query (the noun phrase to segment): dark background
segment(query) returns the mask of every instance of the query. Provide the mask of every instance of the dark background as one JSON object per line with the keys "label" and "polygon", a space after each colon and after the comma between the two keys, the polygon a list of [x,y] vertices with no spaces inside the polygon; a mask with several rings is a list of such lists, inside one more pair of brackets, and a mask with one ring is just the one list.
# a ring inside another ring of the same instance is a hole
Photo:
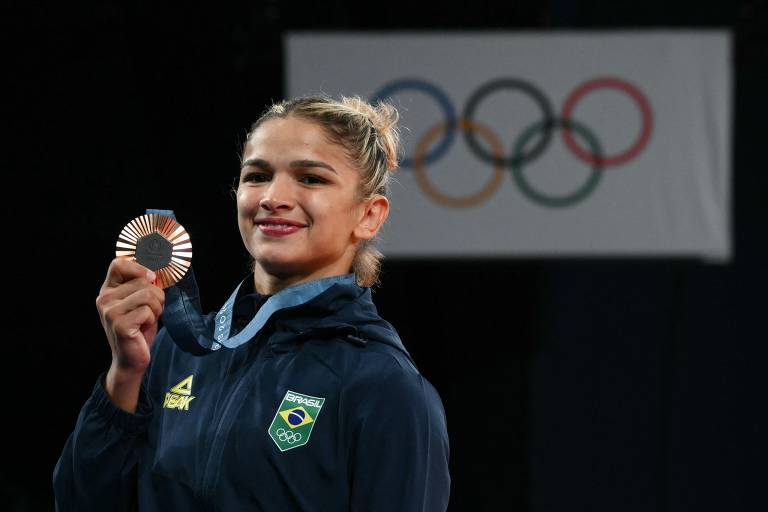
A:
{"label": "dark background", "polygon": [[52,510],[51,472],[80,407],[111,357],[93,305],[121,227],[146,207],[173,208],[194,239],[196,272],[207,311],[218,307],[246,271],[248,258],[237,231],[234,202],[227,191],[238,172],[238,153],[248,127],[268,103],[282,97],[283,69],[281,34],[291,29],[351,30],[531,30],[671,27],[732,29],[734,37],[734,258],[727,267],[682,259],[387,261],[375,299],[383,316],[397,326],[422,371],[439,390],[448,414],[453,484],[450,510],[610,511],[765,510],[765,388],[766,218],[765,116],[768,111],[768,2],[760,0],[709,3],[660,1],[476,1],[469,5],[422,5],[415,2],[199,2],[57,3],[11,0],[2,6],[3,96],[1,117],[6,127],[1,155],[4,201],[3,282],[5,290],[2,387],[4,438],[0,470],[0,508],[8,510]]}

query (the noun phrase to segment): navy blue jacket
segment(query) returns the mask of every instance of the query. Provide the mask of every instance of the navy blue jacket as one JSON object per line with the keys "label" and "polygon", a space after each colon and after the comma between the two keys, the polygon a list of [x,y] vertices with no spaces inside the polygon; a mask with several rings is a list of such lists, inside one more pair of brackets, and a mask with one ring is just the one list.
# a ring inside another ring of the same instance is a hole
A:
{"label": "navy blue jacket", "polygon": [[[201,358],[179,350],[165,329],[161,329],[152,348],[152,361],[144,379],[135,415],[117,408],[105,394],[102,375],[85,405],[53,473],[54,492],[58,511],[173,511],[177,510],[340,511],[445,511],[449,498],[448,443],[445,415],[438,393],[418,371],[392,326],[378,316],[369,288],[338,283],[303,305],[277,311],[253,340],[233,350],[223,349]],[[283,452],[268,431],[288,391],[325,399],[306,444]],[[255,294],[238,298],[233,333],[244,325],[264,298]]]}

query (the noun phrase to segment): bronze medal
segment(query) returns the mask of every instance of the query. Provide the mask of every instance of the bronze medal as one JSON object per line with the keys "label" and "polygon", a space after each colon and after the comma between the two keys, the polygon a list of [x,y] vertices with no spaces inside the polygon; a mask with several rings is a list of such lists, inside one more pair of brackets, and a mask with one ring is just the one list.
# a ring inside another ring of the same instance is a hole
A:
{"label": "bronze medal", "polygon": [[191,265],[192,253],[192,247],[189,235],[183,227],[177,221],[172,218],[156,214],[147,214],[134,219],[123,228],[116,244],[116,257],[121,258],[127,258],[135,261],[156,273],[157,277],[154,285],[164,289],[172,286],[182,279]]}

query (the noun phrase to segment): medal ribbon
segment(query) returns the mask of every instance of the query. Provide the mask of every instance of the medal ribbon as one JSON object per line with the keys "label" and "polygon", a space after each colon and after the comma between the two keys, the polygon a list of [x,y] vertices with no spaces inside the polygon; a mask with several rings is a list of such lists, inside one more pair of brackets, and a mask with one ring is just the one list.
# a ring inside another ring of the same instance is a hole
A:
{"label": "medal ribbon", "polygon": [[[230,336],[234,303],[240,289],[244,281],[239,284],[211,322],[202,311],[198,287],[191,266],[182,280],[165,290],[165,305],[161,318],[166,329],[178,346],[186,352],[198,355],[207,355],[224,347],[232,349],[246,343],[255,337],[274,314],[280,310],[304,304],[325,291],[335,284],[355,284],[355,277],[353,273],[310,281],[288,287],[272,295],[260,308],[252,320],[236,335]],[[160,214],[175,219],[174,211],[149,209],[146,214]]]}

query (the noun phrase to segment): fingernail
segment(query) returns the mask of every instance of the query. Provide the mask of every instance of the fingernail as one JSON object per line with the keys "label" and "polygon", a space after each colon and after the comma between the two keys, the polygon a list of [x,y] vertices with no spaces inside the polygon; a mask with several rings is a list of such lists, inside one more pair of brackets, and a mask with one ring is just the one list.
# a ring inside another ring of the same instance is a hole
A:
{"label": "fingernail", "polygon": [[150,283],[154,283],[156,279],[156,275],[155,272],[151,271],[147,271],[146,277]]}

